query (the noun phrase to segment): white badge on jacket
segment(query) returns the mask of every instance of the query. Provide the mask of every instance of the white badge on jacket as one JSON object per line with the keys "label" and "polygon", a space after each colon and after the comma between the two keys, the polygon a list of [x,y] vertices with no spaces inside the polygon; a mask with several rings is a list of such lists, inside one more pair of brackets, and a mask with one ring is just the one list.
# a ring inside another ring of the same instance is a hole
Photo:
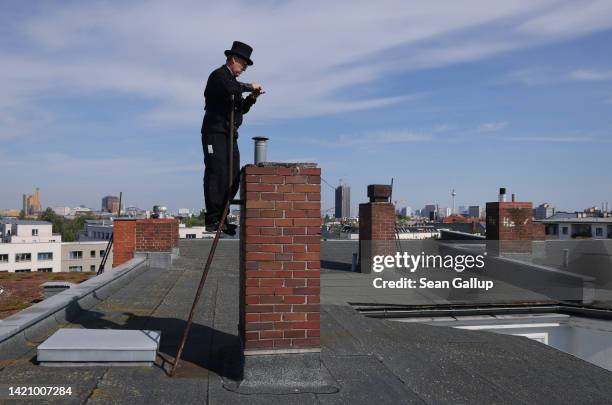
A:
{"label": "white badge on jacket", "polygon": [[211,154],[213,154],[213,145],[207,145],[208,149],[208,153]]}

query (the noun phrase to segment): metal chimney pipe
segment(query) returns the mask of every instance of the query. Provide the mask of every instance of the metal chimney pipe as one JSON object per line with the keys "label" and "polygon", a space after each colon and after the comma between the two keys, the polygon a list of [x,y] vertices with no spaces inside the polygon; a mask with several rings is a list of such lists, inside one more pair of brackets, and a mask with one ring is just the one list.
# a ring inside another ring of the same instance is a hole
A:
{"label": "metal chimney pipe", "polygon": [[500,188],[499,191],[499,202],[505,202],[506,200],[506,188]]}
{"label": "metal chimney pipe", "polygon": [[270,139],[266,137],[253,137],[254,143],[254,163],[257,164],[262,163],[267,161],[267,141]]}
{"label": "metal chimney pipe", "polygon": [[511,199],[512,202],[515,202],[515,195],[513,192]]}

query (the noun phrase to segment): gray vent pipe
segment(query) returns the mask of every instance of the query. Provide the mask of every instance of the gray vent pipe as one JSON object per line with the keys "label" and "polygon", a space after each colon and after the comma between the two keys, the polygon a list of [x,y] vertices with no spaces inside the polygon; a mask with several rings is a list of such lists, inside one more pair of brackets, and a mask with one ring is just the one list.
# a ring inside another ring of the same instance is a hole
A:
{"label": "gray vent pipe", "polygon": [[262,163],[267,161],[267,141],[270,139],[266,137],[253,137],[254,143],[254,163],[257,164]]}

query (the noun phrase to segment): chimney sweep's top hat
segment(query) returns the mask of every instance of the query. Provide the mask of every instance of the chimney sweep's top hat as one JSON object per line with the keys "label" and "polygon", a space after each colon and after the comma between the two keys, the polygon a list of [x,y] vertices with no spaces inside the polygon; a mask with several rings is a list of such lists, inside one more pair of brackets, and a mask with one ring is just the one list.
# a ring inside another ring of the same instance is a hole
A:
{"label": "chimney sweep's top hat", "polygon": [[249,66],[254,64],[250,58],[253,48],[246,44],[238,41],[234,41],[231,50],[225,50],[225,55],[227,56],[234,55],[242,58],[246,60]]}

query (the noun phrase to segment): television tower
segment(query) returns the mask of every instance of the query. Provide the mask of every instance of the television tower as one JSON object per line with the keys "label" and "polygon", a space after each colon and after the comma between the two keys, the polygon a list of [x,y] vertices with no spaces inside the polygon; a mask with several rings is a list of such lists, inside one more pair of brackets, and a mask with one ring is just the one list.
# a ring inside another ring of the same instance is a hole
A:
{"label": "television tower", "polygon": [[452,202],[452,209],[451,214],[455,214],[455,199],[456,193],[454,189],[453,188],[451,192]]}

